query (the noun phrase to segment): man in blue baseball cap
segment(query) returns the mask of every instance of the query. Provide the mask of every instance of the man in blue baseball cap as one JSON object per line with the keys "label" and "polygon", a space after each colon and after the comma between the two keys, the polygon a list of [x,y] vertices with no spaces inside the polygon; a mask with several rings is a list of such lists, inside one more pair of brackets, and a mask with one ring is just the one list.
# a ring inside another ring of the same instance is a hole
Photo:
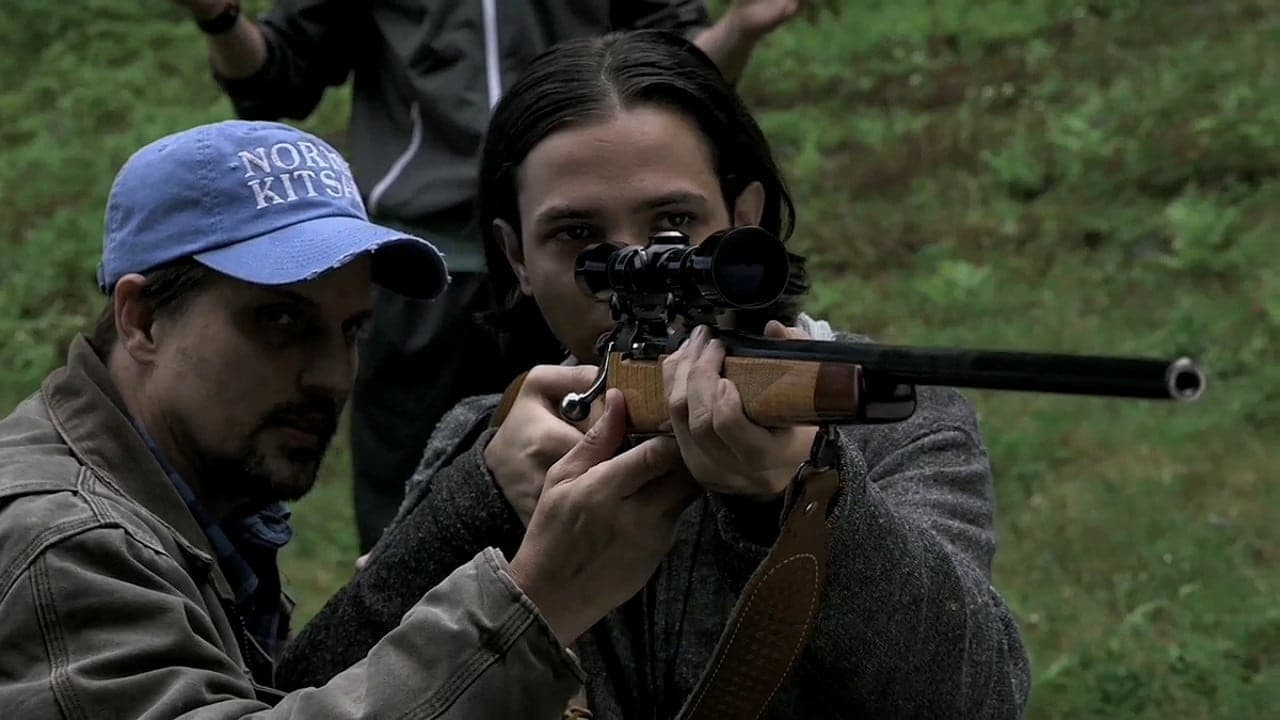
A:
{"label": "man in blue baseball cap", "polygon": [[[542,499],[511,562],[497,548],[486,549],[425,595],[366,657],[325,685],[284,695],[271,689],[276,654],[288,636],[289,602],[282,591],[275,555],[290,536],[286,503],[309,491],[356,374],[356,339],[370,314],[374,284],[417,299],[437,296],[448,280],[442,256],[421,239],[369,222],[347,163],[326,142],[282,124],[234,121],[203,126],[150,143],[126,162],[110,191],[98,285],[111,298],[91,337],[73,340],[66,363],[0,424],[0,648],[0,706],[26,717],[355,717],[374,716],[557,717],[583,677],[566,645],[643,585],[670,542],[637,543],[618,528],[670,539],[679,511],[694,493],[673,443],[654,441],[615,456],[625,431],[625,410],[615,395],[596,429],[548,472]],[[610,482],[617,475],[642,478],[640,485]]]}
{"label": "man in blue baseball cap", "polygon": [[274,286],[313,280],[363,255],[371,255],[374,282],[401,295],[430,300],[442,291],[448,279],[441,256],[427,241],[370,222],[347,162],[324,141],[280,123],[230,121],[200,127],[155,141],[133,155],[119,172],[108,200],[103,260],[99,268],[99,287],[108,294],[127,273],[143,273],[188,258],[206,268],[245,282]]}

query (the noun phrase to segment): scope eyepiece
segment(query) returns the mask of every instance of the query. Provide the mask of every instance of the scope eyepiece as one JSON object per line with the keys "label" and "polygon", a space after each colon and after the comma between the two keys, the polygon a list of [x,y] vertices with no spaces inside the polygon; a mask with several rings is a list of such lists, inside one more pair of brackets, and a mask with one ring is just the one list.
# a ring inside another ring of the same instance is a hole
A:
{"label": "scope eyepiece", "polygon": [[716,306],[748,309],[764,307],[776,301],[784,292],[790,277],[789,258],[783,243],[761,227],[744,226],[718,231],[698,245],[690,245],[688,237],[677,231],[663,231],[650,236],[648,245],[620,247],[603,243],[589,247],[579,253],[575,268],[575,278],[584,293],[604,300],[614,293],[629,295],[671,294],[689,300],[699,298]]}

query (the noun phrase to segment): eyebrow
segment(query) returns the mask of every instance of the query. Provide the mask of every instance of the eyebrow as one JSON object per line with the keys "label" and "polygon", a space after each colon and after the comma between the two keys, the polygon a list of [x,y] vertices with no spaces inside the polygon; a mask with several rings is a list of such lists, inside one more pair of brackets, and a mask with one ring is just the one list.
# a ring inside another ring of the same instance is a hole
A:
{"label": "eyebrow", "polygon": [[[277,296],[277,298],[292,301],[312,311],[318,310],[320,306],[313,300],[297,292],[281,288],[263,287],[264,292]],[[366,321],[371,318],[373,313],[373,309],[364,309],[353,314],[344,321],[345,324],[357,321]]]}
{"label": "eyebrow", "polygon": [[556,205],[539,212],[534,218],[535,222],[546,223],[568,220],[583,220],[593,218],[593,213],[587,210],[567,205]]}
{"label": "eyebrow", "polygon": [[[595,213],[586,209],[567,204],[552,206],[541,211],[535,216],[535,222],[547,223],[568,220],[584,220],[593,218]],[[644,201],[640,207],[650,210],[677,205],[699,204],[708,202],[702,194],[688,191],[674,191]]]}
{"label": "eyebrow", "polygon": [[297,292],[281,288],[264,286],[260,288],[265,293],[277,296],[277,299],[286,299],[311,309],[315,309],[319,307],[317,303],[311,299]]}
{"label": "eyebrow", "polygon": [[694,192],[684,191],[673,191],[673,192],[651,199],[645,202],[643,206],[648,209],[655,209],[675,205],[681,205],[705,203],[706,199],[702,194]]}

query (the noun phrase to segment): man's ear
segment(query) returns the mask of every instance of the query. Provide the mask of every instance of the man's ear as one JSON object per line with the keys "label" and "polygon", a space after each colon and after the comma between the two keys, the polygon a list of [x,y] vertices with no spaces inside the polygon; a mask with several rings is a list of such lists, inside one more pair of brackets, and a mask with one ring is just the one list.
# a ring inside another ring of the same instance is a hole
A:
{"label": "man's ear", "polygon": [[761,182],[753,181],[740,192],[734,203],[733,214],[733,226],[759,225],[763,217],[765,198],[765,191]]}
{"label": "man's ear", "polygon": [[500,219],[494,219],[492,230],[499,240],[505,255],[518,281],[521,293],[527,296],[532,295],[532,288],[528,278],[528,274],[524,258],[522,245],[519,237],[514,228],[507,221]]}
{"label": "man's ear", "polygon": [[146,281],[142,275],[134,273],[122,276],[116,284],[112,294],[112,307],[120,347],[140,364],[149,364],[154,360],[157,350],[155,341],[153,337],[154,311],[150,304],[142,299],[141,294]]}

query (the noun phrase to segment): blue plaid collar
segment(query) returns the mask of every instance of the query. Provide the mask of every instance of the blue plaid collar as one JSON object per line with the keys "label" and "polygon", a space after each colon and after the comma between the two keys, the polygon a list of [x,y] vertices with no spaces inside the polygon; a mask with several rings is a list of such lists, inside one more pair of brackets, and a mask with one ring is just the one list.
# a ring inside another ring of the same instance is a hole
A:
{"label": "blue plaid collar", "polygon": [[246,629],[269,655],[273,656],[288,628],[280,597],[280,580],[276,553],[291,539],[290,512],[282,503],[273,503],[255,512],[230,518],[223,524],[218,523],[201,505],[190,487],[167,460],[144,428],[135,421],[134,426],[165,472],[173,486],[206,535],[215,553],[219,566],[235,594],[235,602],[245,622]]}

